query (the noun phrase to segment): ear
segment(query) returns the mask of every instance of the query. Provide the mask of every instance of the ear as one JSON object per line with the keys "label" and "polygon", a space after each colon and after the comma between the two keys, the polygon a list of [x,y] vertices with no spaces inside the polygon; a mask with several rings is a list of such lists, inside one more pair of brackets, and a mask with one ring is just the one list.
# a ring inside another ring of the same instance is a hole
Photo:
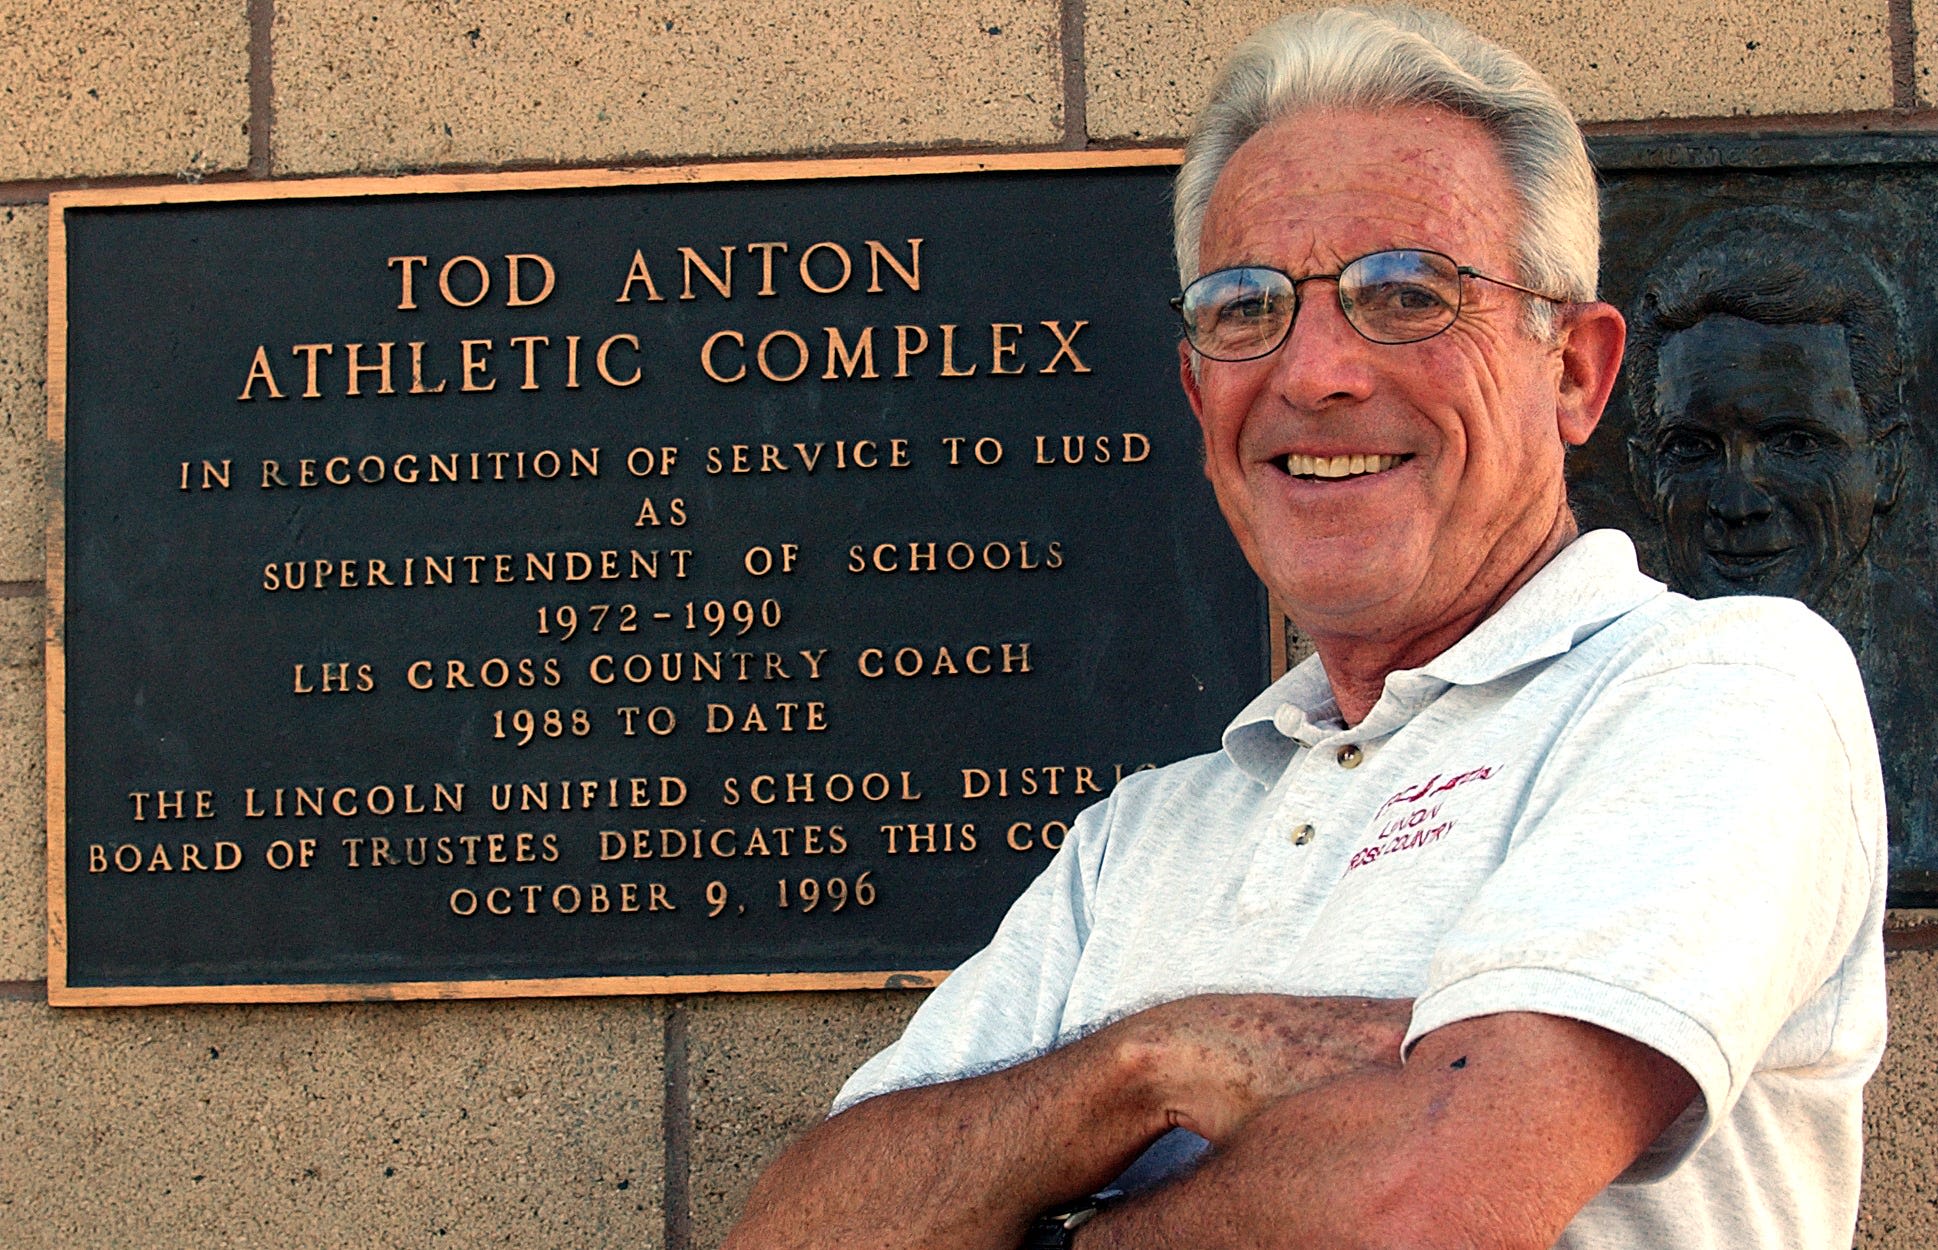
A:
{"label": "ear", "polygon": [[1872,451],[1878,483],[1874,508],[1877,513],[1888,512],[1895,504],[1906,468],[1903,448],[1906,432],[1906,426],[1901,423],[1893,426],[1873,441]]}
{"label": "ear", "polygon": [[1557,426],[1563,441],[1570,446],[1583,445],[1596,428],[1618,376],[1627,332],[1622,314],[1611,305],[1598,301],[1570,307],[1559,332],[1561,367],[1557,396]]}

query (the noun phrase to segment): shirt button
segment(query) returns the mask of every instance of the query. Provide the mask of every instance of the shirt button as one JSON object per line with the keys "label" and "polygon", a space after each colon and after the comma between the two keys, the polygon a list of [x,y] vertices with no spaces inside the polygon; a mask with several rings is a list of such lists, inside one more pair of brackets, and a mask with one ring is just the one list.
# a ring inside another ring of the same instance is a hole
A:
{"label": "shirt button", "polygon": [[1294,845],[1303,846],[1311,842],[1317,832],[1311,824],[1300,824],[1291,831],[1291,840]]}
{"label": "shirt button", "polygon": [[1339,749],[1336,756],[1337,762],[1342,768],[1349,769],[1356,768],[1364,758],[1361,748],[1353,744],[1347,744]]}

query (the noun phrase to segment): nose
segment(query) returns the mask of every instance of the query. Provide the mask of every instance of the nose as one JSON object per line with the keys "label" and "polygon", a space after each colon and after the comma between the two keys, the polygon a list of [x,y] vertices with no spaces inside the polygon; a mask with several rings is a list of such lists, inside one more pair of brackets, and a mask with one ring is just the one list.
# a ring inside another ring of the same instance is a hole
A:
{"label": "nose", "polygon": [[1289,335],[1273,357],[1273,385],[1295,408],[1312,409],[1365,399],[1372,391],[1376,377],[1370,352],[1397,348],[1379,348],[1360,335],[1347,320],[1338,302],[1336,284],[1316,281],[1301,290],[1297,312]]}
{"label": "nose", "polygon": [[1743,460],[1732,457],[1731,463],[1710,495],[1709,512],[1729,526],[1745,526],[1767,519],[1775,509],[1773,499],[1756,481],[1750,465]]}

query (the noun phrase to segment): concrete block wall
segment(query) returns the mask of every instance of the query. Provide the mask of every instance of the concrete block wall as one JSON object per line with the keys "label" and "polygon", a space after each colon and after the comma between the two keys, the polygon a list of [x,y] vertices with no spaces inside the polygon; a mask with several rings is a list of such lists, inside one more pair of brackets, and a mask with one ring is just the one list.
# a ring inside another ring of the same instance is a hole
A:
{"label": "concrete block wall", "polygon": [[[430,170],[521,168],[832,153],[1098,147],[1174,142],[1223,50],[1282,6],[1252,0],[845,0],[805,7],[764,0],[581,1],[565,7],[522,0],[73,0],[61,5],[0,0],[0,973],[0,1244],[11,1249],[236,1244],[648,1247],[687,1250],[715,1245],[763,1162],[818,1115],[846,1071],[896,1032],[918,1001],[907,992],[57,1012],[45,1006],[43,536],[51,474],[45,456],[46,196],[62,187]],[[1547,70],[1593,129],[1938,129],[1938,0],[1607,0],[1593,9],[1559,0],[1448,0],[1451,11],[1520,48]],[[1892,1050],[1870,1093],[1870,1155],[1858,1244],[1907,1250],[1938,1244],[1938,912],[1892,916]]]}

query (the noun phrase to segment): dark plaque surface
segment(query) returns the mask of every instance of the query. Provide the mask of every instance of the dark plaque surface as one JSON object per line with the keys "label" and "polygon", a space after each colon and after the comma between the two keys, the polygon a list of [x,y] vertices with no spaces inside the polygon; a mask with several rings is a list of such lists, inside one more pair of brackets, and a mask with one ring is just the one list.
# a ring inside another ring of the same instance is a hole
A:
{"label": "dark plaque surface", "polygon": [[1268,675],[1264,600],[1215,512],[1176,380],[1165,169],[1146,153],[1068,168],[956,172],[970,161],[603,176],[610,184],[535,189],[511,179],[422,179],[262,192],[182,189],[64,198],[56,217],[56,419],[65,427],[65,517],[55,536],[55,865],[56,1002],[872,984],[950,967],[981,944],[1078,812],[1128,770],[1214,748],[1221,727]]}
{"label": "dark plaque surface", "polygon": [[1592,146],[1604,181],[1603,295],[1628,314],[1631,337],[1622,385],[1598,433],[1571,463],[1572,496],[1585,525],[1612,525],[1634,533],[1650,571],[1692,595],[1779,593],[1803,599],[1840,628],[1858,656],[1876,720],[1890,810],[1893,901],[1905,906],[1938,903],[1938,606],[1934,606],[1938,519],[1933,469],[1938,450],[1937,272],[1928,261],[1938,237],[1938,143],[1927,137],[1867,136],[1604,139]]}

